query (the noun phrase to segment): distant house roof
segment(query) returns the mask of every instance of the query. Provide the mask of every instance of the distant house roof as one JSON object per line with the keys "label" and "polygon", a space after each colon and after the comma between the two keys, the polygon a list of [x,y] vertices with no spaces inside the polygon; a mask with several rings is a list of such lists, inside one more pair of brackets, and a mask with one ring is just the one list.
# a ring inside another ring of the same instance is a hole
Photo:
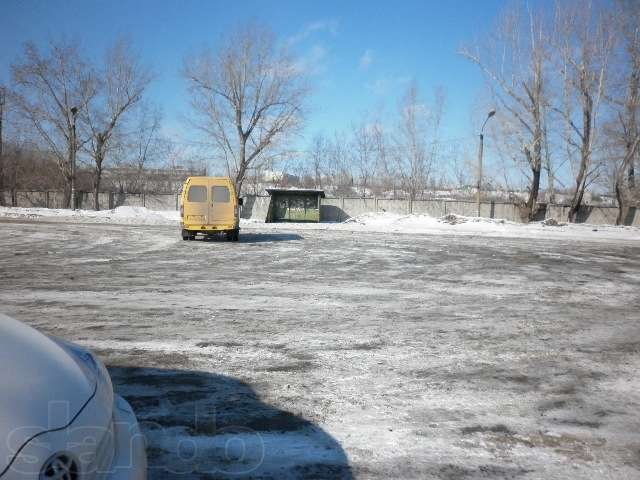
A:
{"label": "distant house roof", "polygon": [[311,194],[314,195],[318,195],[322,198],[324,198],[325,194],[324,190],[316,189],[289,188],[266,188],[265,190],[271,195],[277,194],[300,195],[307,195]]}

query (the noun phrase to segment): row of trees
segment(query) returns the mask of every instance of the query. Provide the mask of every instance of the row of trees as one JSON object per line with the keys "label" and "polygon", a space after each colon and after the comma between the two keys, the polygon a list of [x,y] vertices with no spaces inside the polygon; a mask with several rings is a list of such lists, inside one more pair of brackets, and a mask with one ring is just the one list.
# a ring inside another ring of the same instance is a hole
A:
{"label": "row of trees", "polygon": [[[106,53],[101,63],[94,63],[83,55],[77,43],[54,40],[43,52],[34,44],[25,45],[24,54],[12,64],[12,86],[2,98],[12,109],[14,129],[26,137],[12,139],[14,163],[24,156],[15,153],[27,149],[33,153],[44,148],[55,160],[64,185],[66,204],[70,204],[76,173],[73,169],[79,156],[85,164],[91,163],[96,210],[105,165],[145,168],[148,158],[162,156],[173,162],[180,149],[160,135],[160,116],[144,97],[154,76],[134,52],[130,42],[120,39]],[[304,118],[303,106],[309,90],[305,74],[267,28],[251,24],[238,29],[217,52],[203,51],[185,60],[183,72],[191,99],[190,120],[192,126],[204,134],[204,145],[214,152],[213,159],[222,161],[240,191],[246,174],[258,164],[283,155],[275,151],[283,148],[292,135],[298,133]],[[8,169],[0,162],[0,187],[7,171],[18,172],[19,168]]]}
{"label": "row of trees", "polygon": [[[541,190],[546,187],[546,200],[553,202],[558,191],[569,195],[569,221],[574,221],[589,188],[595,185],[613,191],[620,207],[617,223],[624,223],[630,207],[640,200],[636,169],[640,154],[640,2],[625,0],[614,5],[586,2],[560,2],[553,11],[535,10],[522,1],[504,12],[494,28],[478,40],[461,48],[459,53],[479,67],[487,81],[488,93],[484,112],[496,107],[498,114],[489,124],[492,144],[505,166],[510,163],[520,170],[528,185],[526,199],[521,202],[524,215],[532,219],[536,216]],[[357,186],[363,195],[374,189],[378,195],[401,189],[402,196],[421,197],[436,185],[468,185],[475,171],[469,149],[452,147],[438,135],[444,104],[444,92],[438,91],[431,102],[421,101],[416,84],[412,84],[405,93],[392,123],[381,124],[377,118],[367,118],[360,124],[354,125],[349,133],[330,139],[320,135],[314,138],[298,170],[307,181],[320,188],[326,182],[341,189]],[[493,179],[485,177],[483,184],[491,184]]]}
{"label": "row of trees", "polygon": [[559,2],[552,13],[520,3],[505,13],[494,30],[474,44],[463,47],[460,53],[478,66],[487,80],[492,101],[498,108],[497,122],[493,123],[493,131],[501,153],[523,167],[529,182],[529,196],[525,206],[531,219],[535,215],[542,174],[546,173],[547,189],[553,192],[560,172],[568,171],[573,183],[568,220],[574,221],[589,186],[609,176],[620,207],[618,222],[622,223],[635,194],[635,165],[639,159],[640,139],[640,3],[634,0],[618,0],[612,8],[608,2]]}
{"label": "row of trees", "polygon": [[[640,4],[633,0],[617,0],[613,6],[608,2],[559,2],[552,12],[520,1],[504,13],[494,28],[478,40],[461,48],[459,53],[478,66],[486,78],[489,93],[485,108],[498,110],[489,126],[496,157],[519,168],[528,185],[528,195],[522,206],[529,218],[535,218],[541,190],[546,187],[548,201],[559,188],[570,191],[569,219],[573,221],[591,185],[608,183],[620,204],[620,223],[637,196],[636,167],[640,153]],[[185,59],[182,72],[190,96],[189,121],[211,159],[222,165],[241,190],[248,178],[254,186],[265,169],[297,171],[308,185],[333,188],[336,193],[389,194],[420,198],[437,183],[469,184],[475,173],[468,160],[473,144],[462,145],[442,140],[441,130],[446,94],[439,88],[427,102],[421,97],[416,81],[408,84],[394,115],[366,115],[347,132],[313,136],[306,153],[290,149],[305,123],[310,87],[304,67],[266,27],[250,24],[233,31],[215,51],[203,50]],[[97,64],[86,59],[75,43],[55,42],[44,52],[29,43],[12,68],[12,86],[0,94],[0,113],[10,105],[17,121],[30,128],[57,164],[67,193],[75,175],[72,166],[78,154],[91,164],[96,209],[105,164],[136,166],[144,170],[148,158],[175,154],[176,146],[161,137],[159,112],[143,98],[154,76],[126,41],[118,40]],[[0,184],[6,169],[0,159]]]}
{"label": "row of trees", "polygon": [[98,199],[105,163],[108,159],[116,163],[136,164],[142,168],[150,153],[149,148],[159,148],[158,135],[161,120],[158,111],[144,101],[144,95],[153,77],[149,68],[143,65],[127,40],[119,39],[108,49],[101,63],[94,63],[84,57],[76,43],[63,41],[50,43],[45,52],[32,43],[25,44],[24,53],[12,66],[12,89],[3,88],[4,108],[0,117],[4,119],[10,112],[15,135],[4,149],[0,166],[0,187],[4,187],[9,173],[16,177],[23,166],[16,164],[39,153],[43,162],[54,160],[65,192],[65,203],[70,206],[72,186],[76,179],[75,165],[79,156],[84,165],[91,164],[95,208],[99,209]]}
{"label": "row of trees", "polygon": [[[439,88],[434,91],[431,99],[423,99],[416,82],[411,82],[400,99],[393,121],[382,122],[382,118],[388,119],[390,115],[364,113],[359,121],[352,125],[349,131],[336,133],[331,137],[319,133],[313,137],[307,150],[303,152],[290,152],[280,163],[281,169],[293,174],[301,186],[329,189],[333,194],[344,195],[379,196],[421,198],[437,185],[451,183],[451,175],[456,169],[455,160],[462,155],[444,144],[440,137],[440,127],[444,112],[445,96],[443,89]],[[251,180],[259,188],[261,172],[256,170],[257,178]],[[447,175],[442,174],[447,169]]]}

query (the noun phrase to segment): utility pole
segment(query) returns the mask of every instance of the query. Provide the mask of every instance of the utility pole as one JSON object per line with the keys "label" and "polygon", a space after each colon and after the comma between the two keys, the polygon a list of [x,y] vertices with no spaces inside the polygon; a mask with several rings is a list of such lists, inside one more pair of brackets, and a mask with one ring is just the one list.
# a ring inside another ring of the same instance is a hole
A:
{"label": "utility pole", "polygon": [[[0,159],[2,158],[3,150],[3,127],[4,109],[6,98],[5,88],[2,86],[0,86]],[[2,171],[0,168],[0,174]]]}
{"label": "utility pole", "polygon": [[70,111],[72,119],[71,144],[71,204],[72,210],[76,210],[76,157],[77,149],[76,126],[76,118],[78,111],[77,107],[72,107]]}
{"label": "utility pole", "polygon": [[6,91],[4,86],[0,86],[0,206],[4,205],[4,168],[3,145],[3,128],[4,110],[6,99]]}
{"label": "utility pole", "polygon": [[477,216],[480,217],[481,215],[481,199],[482,177],[483,148],[483,142],[484,138],[483,134],[484,128],[487,122],[491,117],[495,115],[496,111],[492,109],[487,115],[487,117],[483,123],[479,137],[478,165],[477,192]]}

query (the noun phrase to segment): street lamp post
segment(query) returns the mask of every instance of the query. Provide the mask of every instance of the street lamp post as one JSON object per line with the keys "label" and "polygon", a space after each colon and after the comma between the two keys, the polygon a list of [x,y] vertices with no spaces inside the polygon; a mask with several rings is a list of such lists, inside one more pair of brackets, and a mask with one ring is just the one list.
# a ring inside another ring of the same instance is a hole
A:
{"label": "street lamp post", "polygon": [[[4,114],[5,96],[5,88],[2,86],[0,86],[0,176],[3,172],[2,167],[3,143],[3,120]],[[1,177],[0,180],[1,182]]]}
{"label": "street lamp post", "polygon": [[483,123],[479,137],[478,167],[477,190],[477,216],[480,217],[481,215],[481,199],[482,177],[483,149],[483,141],[484,137],[483,134],[484,128],[487,122],[491,117],[495,115],[496,111],[492,109],[487,115],[487,117]]}
{"label": "street lamp post", "polygon": [[76,126],[76,118],[78,111],[77,107],[72,107],[70,110],[72,119],[71,130],[71,196],[71,200],[72,210],[76,210],[76,153],[77,149]]}
{"label": "street lamp post", "polygon": [[3,179],[4,173],[3,145],[3,123],[5,100],[6,96],[4,87],[0,85],[0,206],[4,205],[4,177]]}

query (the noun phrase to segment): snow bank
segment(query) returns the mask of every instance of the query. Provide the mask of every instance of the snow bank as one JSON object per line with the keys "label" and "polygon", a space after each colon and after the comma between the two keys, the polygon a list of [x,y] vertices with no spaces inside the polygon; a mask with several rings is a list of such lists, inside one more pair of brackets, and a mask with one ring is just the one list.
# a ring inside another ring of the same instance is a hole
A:
{"label": "snow bank", "polygon": [[0,207],[0,218],[54,221],[86,223],[140,224],[147,225],[176,225],[179,221],[179,211],[153,211],[144,207],[122,206],[111,210],[103,210],[99,211],[87,210],[52,209],[42,208],[26,208]]}
{"label": "snow bank", "polygon": [[[495,219],[462,216],[450,214],[439,218],[421,214],[402,215],[386,213],[366,213],[352,218],[342,223],[266,223],[255,220],[241,220],[241,227],[246,230],[319,230],[388,233],[462,235],[479,235],[493,237],[512,237],[593,240],[599,241],[610,240],[640,241],[640,227],[589,225],[591,224],[553,224],[549,222],[540,222],[524,224]],[[35,208],[22,208],[0,207],[0,218],[83,223],[104,223],[134,225],[166,225],[177,226],[180,220],[178,211],[155,211],[142,207],[122,206],[115,209],[102,211]]]}
{"label": "snow bank", "polygon": [[265,224],[253,221],[244,223],[244,228],[263,228],[289,230],[322,229],[358,232],[426,234],[459,235],[478,235],[492,237],[511,237],[588,240],[602,241],[617,240],[636,241],[640,240],[640,227],[589,225],[591,224],[568,224],[548,225],[543,222],[524,224],[504,220],[461,216],[452,214],[437,218],[420,214],[365,213],[341,223],[327,224],[299,224],[293,223]]}

